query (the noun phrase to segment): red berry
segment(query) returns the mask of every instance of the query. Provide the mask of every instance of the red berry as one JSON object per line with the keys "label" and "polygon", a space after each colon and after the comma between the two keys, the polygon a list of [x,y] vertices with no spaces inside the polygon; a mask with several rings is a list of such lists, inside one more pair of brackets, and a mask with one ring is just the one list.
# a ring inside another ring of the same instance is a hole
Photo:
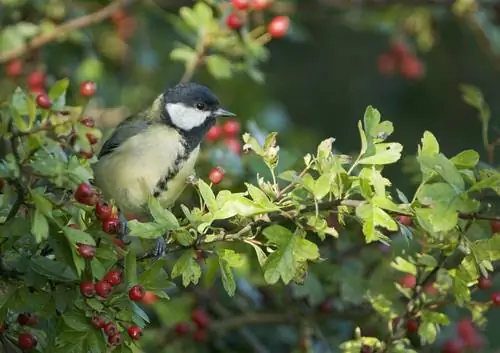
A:
{"label": "red berry", "polygon": [[267,30],[270,35],[275,38],[280,38],[285,36],[289,27],[290,21],[289,17],[285,16],[275,16],[271,21],[268,26]]}
{"label": "red berry", "polygon": [[130,289],[128,293],[129,297],[132,301],[139,301],[144,298],[145,292],[143,287],[139,285],[136,285],[131,288]]}
{"label": "red berry", "polygon": [[242,147],[240,141],[237,139],[233,137],[229,138],[224,139],[224,143],[228,149],[232,152],[236,154],[240,154],[241,152]]}
{"label": "red berry", "polygon": [[224,171],[223,169],[219,167],[214,167],[210,172],[208,177],[211,183],[216,184],[218,184],[223,180],[224,176]]}
{"label": "red berry", "polygon": [[414,319],[409,319],[406,324],[406,326],[407,332],[411,333],[415,333],[418,332],[419,327],[419,323],[418,320]]}
{"label": "red berry", "polygon": [[94,145],[98,142],[98,138],[95,136],[89,133],[86,133],[87,140],[88,140],[91,145]]}
{"label": "red berry", "polygon": [[103,280],[109,283],[113,286],[115,286],[119,285],[122,281],[122,272],[119,270],[111,270],[104,276]]}
{"label": "red berry", "polygon": [[95,122],[92,118],[88,117],[81,119],[80,123],[87,127],[92,128],[96,127],[95,126]]}
{"label": "red berry", "polygon": [[492,292],[491,298],[493,305],[498,306],[500,306],[500,292],[494,292],[493,294]]}
{"label": "red berry", "polygon": [[416,278],[416,276],[411,274],[405,274],[404,276],[399,279],[399,281],[400,285],[404,288],[410,288],[410,289],[415,287],[417,283]]}
{"label": "red berry", "polygon": [[199,329],[203,329],[207,327],[210,323],[210,319],[207,313],[202,309],[197,309],[192,311],[191,318],[192,320],[196,325]]}
{"label": "red berry", "polygon": [[145,304],[148,305],[152,304],[158,300],[157,295],[150,291],[146,291],[144,294],[144,296],[141,301]]}
{"label": "red berry", "polygon": [[105,323],[102,328],[103,328],[104,333],[108,336],[113,336],[117,334],[118,332],[118,330],[116,326],[113,322],[107,322],[109,323]]}
{"label": "red berry", "polygon": [[75,229],[79,229],[77,230],[81,229],[80,226],[79,226],[76,224],[69,224],[68,227]]}
{"label": "red berry", "polygon": [[257,11],[261,11],[266,9],[267,8],[271,5],[272,0],[252,0],[250,3],[251,8],[252,8]]}
{"label": "red berry", "polygon": [[234,13],[230,13],[227,17],[226,19],[226,23],[227,27],[233,30],[237,30],[241,28],[243,24],[242,20],[239,18],[238,14]]}
{"label": "red berry", "polygon": [[190,327],[188,323],[184,322],[180,322],[175,325],[175,331],[177,335],[182,336],[186,334],[190,331]]}
{"label": "red berry", "polygon": [[45,82],[45,75],[43,72],[39,71],[35,71],[31,73],[30,73],[27,78],[27,83],[30,88],[35,88],[43,86]]}
{"label": "red berry", "polygon": [[111,218],[113,214],[111,206],[105,202],[98,202],[96,206],[95,211],[97,218],[102,221],[105,221]]}
{"label": "red berry", "polygon": [[391,51],[394,55],[397,60],[402,60],[404,57],[409,55],[409,51],[408,47],[406,43],[402,41],[397,41],[392,43],[391,42],[390,49]]}
{"label": "red berry", "polygon": [[224,134],[228,137],[233,137],[239,134],[239,133],[241,129],[241,124],[238,120],[230,119],[225,122],[222,128],[223,128]]}
{"label": "red berry", "polygon": [[98,329],[100,329],[104,327],[106,323],[103,317],[99,315],[94,315],[91,320],[91,322],[92,326]]}
{"label": "red berry", "polygon": [[319,308],[320,312],[325,313],[330,313],[333,309],[333,304],[331,300],[327,299],[328,300],[325,300],[321,303]]}
{"label": "red berry", "polygon": [[94,296],[95,295],[95,291],[94,284],[90,281],[85,281],[80,283],[80,291],[83,296],[89,298]]}
{"label": "red berry", "polygon": [[105,233],[110,234],[117,234],[119,230],[120,226],[120,220],[117,218],[111,218],[104,221],[103,221],[102,225],[102,229]]}
{"label": "red berry", "polygon": [[95,257],[96,252],[96,248],[93,246],[85,244],[79,244],[77,248],[79,255],[85,259],[90,260]]}
{"label": "red berry", "polygon": [[47,94],[41,93],[37,95],[35,100],[38,107],[42,109],[50,109],[52,105],[52,103],[50,99]]}
{"label": "red berry", "polygon": [[381,55],[380,55],[377,60],[377,65],[378,69],[381,74],[388,75],[394,73],[394,72],[396,68],[396,61],[394,57],[391,55],[386,53]]}
{"label": "red berry", "polygon": [[22,74],[23,68],[23,62],[18,59],[14,59],[12,60],[6,64],[6,72],[7,76],[14,78],[18,77]]}
{"label": "red berry", "polygon": [[412,225],[412,221],[413,221],[411,217],[407,215],[399,215],[397,218],[397,219],[401,224],[406,226],[408,227]]}
{"label": "red berry", "polygon": [[202,329],[199,329],[194,332],[192,337],[195,342],[203,342],[206,340],[207,336],[206,330]]}
{"label": "red berry", "polygon": [[493,233],[495,233],[500,232],[500,220],[491,220],[490,222],[490,226]]}
{"label": "red berry", "polygon": [[493,284],[491,278],[483,277],[481,276],[478,280],[478,288],[481,289],[487,289],[491,288]]}
{"label": "red berry", "polygon": [[238,10],[247,10],[249,6],[249,1],[247,0],[231,0],[231,3],[234,8]]}
{"label": "red berry", "polygon": [[91,151],[81,151],[80,150],[79,155],[81,158],[90,159],[93,157],[93,152]]}
{"label": "red berry", "polygon": [[33,314],[28,312],[25,312],[18,315],[17,322],[22,326],[30,326],[32,327],[38,325],[39,321],[38,317],[37,316]]}
{"label": "red berry", "polygon": [[113,238],[112,240],[113,244],[123,249],[126,249],[126,246],[124,242],[122,241],[124,240]]}
{"label": "red berry", "polygon": [[464,350],[464,345],[462,341],[455,339],[451,340],[449,340],[444,343],[441,349],[441,353],[462,353]]}
{"label": "red berry", "polygon": [[478,339],[478,335],[474,326],[470,319],[461,319],[457,324],[457,331],[459,335],[466,345],[468,345],[470,341],[471,342],[476,342]]}
{"label": "red berry", "polygon": [[94,95],[96,91],[96,86],[95,82],[89,81],[85,81],[80,84],[80,94],[85,97],[90,97]]}
{"label": "red berry", "polygon": [[213,125],[208,131],[205,136],[206,140],[210,142],[214,142],[218,140],[221,136],[223,131],[222,127],[218,125]]}
{"label": "red berry", "polygon": [[141,338],[143,331],[139,326],[135,325],[133,325],[128,328],[127,332],[132,339],[134,340],[138,340]]}
{"label": "red berry", "polygon": [[96,292],[99,296],[103,298],[107,298],[111,292],[112,291],[112,287],[110,283],[104,280],[103,280],[96,282],[94,286]]}
{"label": "red berry", "polygon": [[407,79],[419,79],[423,76],[424,68],[421,61],[417,58],[413,56],[406,56],[402,58],[401,64],[400,71],[403,77]]}
{"label": "red berry", "polygon": [[85,204],[90,205],[89,200],[90,202],[91,197],[95,195],[95,191],[92,187],[91,185],[84,183],[80,183],[76,191],[74,197],[77,202]]}
{"label": "red berry", "polygon": [[117,346],[121,344],[122,342],[122,338],[120,333],[116,333],[115,335],[108,336],[108,342],[110,345]]}
{"label": "red berry", "polygon": [[434,283],[428,283],[424,288],[424,292],[429,295],[439,295],[440,293],[438,289],[436,287]]}
{"label": "red berry", "polygon": [[19,334],[18,339],[18,346],[23,350],[29,350],[33,348],[37,345],[37,340],[31,333],[25,332]]}
{"label": "red berry", "polygon": [[29,87],[29,91],[34,94],[37,95],[43,95],[47,96],[47,93],[44,87],[39,86],[37,87]]}

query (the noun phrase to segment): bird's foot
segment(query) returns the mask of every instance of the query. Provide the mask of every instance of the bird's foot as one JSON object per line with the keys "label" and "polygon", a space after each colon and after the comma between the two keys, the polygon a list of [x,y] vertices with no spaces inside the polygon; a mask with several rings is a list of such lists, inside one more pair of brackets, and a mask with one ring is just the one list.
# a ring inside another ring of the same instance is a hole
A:
{"label": "bird's foot", "polygon": [[155,245],[153,250],[152,253],[153,257],[158,260],[158,259],[162,258],[165,254],[166,247],[166,243],[165,239],[166,235],[156,239]]}
{"label": "bird's foot", "polygon": [[123,213],[119,212],[120,225],[118,231],[117,238],[121,240],[125,245],[129,245],[132,241],[127,237],[129,230],[128,226],[128,222],[126,218]]}

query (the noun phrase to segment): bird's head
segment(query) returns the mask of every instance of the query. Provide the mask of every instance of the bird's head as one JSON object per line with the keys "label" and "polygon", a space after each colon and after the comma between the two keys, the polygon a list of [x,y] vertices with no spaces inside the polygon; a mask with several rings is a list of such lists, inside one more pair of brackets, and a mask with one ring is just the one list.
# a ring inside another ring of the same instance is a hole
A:
{"label": "bird's head", "polygon": [[208,87],[194,83],[181,83],[165,91],[163,95],[163,100],[164,116],[168,124],[184,132],[189,132],[193,130],[206,131],[215,124],[217,118],[234,116],[236,115],[221,107],[218,99],[212,91]]}

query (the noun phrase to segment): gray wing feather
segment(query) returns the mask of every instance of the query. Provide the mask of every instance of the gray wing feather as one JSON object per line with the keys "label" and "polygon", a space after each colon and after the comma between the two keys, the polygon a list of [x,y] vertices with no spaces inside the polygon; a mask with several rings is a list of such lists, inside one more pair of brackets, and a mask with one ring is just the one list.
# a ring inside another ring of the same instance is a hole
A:
{"label": "gray wing feather", "polygon": [[118,125],[118,126],[109,138],[106,140],[101,149],[98,156],[99,159],[108,154],[112,152],[128,139],[134,136],[140,132],[146,129],[149,125],[147,121],[138,119],[128,118]]}

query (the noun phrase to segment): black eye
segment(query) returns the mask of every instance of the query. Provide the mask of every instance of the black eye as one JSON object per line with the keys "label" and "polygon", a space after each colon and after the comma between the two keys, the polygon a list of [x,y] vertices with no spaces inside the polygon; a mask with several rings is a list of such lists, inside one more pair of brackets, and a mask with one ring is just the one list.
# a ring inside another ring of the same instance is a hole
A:
{"label": "black eye", "polygon": [[200,110],[202,110],[200,111],[205,110],[206,106],[204,103],[197,103],[196,105],[196,109]]}

